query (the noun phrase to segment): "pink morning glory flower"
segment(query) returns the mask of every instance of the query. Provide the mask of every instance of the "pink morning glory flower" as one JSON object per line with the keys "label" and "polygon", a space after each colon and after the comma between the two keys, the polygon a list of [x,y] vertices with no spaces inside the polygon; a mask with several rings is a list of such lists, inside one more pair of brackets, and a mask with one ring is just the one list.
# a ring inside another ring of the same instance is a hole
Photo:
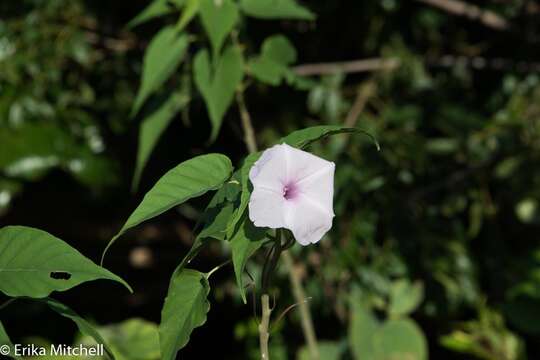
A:
{"label": "pink morning glory flower", "polygon": [[249,217],[256,227],[283,228],[291,230],[296,240],[303,246],[318,242],[331,227],[334,215],[333,208],[333,201],[335,164],[307,152],[297,149],[286,144],[281,144],[265,150],[260,158],[250,170],[249,176],[254,188],[249,203]]}

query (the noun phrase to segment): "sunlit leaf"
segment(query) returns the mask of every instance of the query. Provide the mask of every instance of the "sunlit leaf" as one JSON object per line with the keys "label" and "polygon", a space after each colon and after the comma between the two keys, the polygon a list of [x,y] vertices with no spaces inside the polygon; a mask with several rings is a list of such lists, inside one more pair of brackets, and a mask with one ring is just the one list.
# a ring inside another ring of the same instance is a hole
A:
{"label": "sunlit leaf", "polygon": [[181,8],[184,4],[186,0],[154,0],[146,7],[134,18],[127,24],[128,28],[132,28],[137,26],[152,19],[168,14],[176,10]]}
{"label": "sunlit leaf", "polygon": [[261,51],[261,54],[250,61],[250,70],[255,77],[261,81],[275,86],[280,84],[289,71],[288,66],[296,61],[297,54],[295,49],[288,39],[282,35],[275,35],[266,39],[263,44]]}
{"label": "sunlit leaf", "polygon": [[[321,360],[340,360],[344,349],[342,345],[336,342],[330,341],[318,341],[317,345],[318,345],[319,356]],[[309,349],[307,346],[303,346],[299,351],[297,356],[297,360],[310,360],[312,359],[310,355]]]}
{"label": "sunlit leaf", "polygon": [[169,287],[168,293],[162,310],[161,323],[159,327],[159,335],[162,360],[174,360],[178,351],[186,345],[193,330],[205,323],[210,306],[207,298],[210,288],[208,281],[205,275],[199,272],[187,268],[173,274]]}
{"label": "sunlit leaf", "polygon": [[197,14],[199,10],[200,4],[200,0],[186,0],[186,4],[184,10],[183,10],[176,28],[177,31],[182,31],[192,20]]}
{"label": "sunlit leaf", "polygon": [[[376,359],[417,360],[424,360],[428,358],[428,349],[425,337],[419,327],[411,319],[400,319],[398,320],[390,320],[386,322],[378,329],[374,335],[374,339],[376,348]],[[363,359],[362,357],[357,359]]]}
{"label": "sunlit leaf", "polygon": [[370,310],[362,303],[359,297],[355,296],[352,300],[351,309],[351,315],[349,329],[349,343],[355,359],[360,360],[376,360],[375,353],[375,345],[373,341],[374,333],[378,330],[380,326],[377,320]]}
{"label": "sunlit leaf", "polygon": [[223,118],[234,98],[234,95],[244,76],[242,55],[239,49],[235,47],[228,47],[215,63],[217,64],[214,70],[211,64],[209,55],[207,50],[202,50],[195,56],[193,69],[195,82],[205,101],[212,125],[211,141],[215,140],[221,127]]}
{"label": "sunlit leaf", "polygon": [[115,281],[122,284],[131,290],[128,284],[119,277],[104,268],[97,265],[63,241],[42,230],[20,226],[8,226],[0,229],[0,291],[9,296],[23,296],[35,298],[44,298],[54,291],[64,291],[88,281],[103,279]]}
{"label": "sunlit leaf", "polygon": [[172,26],[166,26],[157,33],[151,41],[144,55],[141,84],[132,109],[132,116],[136,114],[151,94],[161,87],[166,80],[171,76],[183,59],[188,45],[188,39],[187,35],[182,35]]}
{"label": "sunlit leaf", "polygon": [[226,37],[233,29],[238,19],[239,15],[238,9],[236,3],[231,0],[222,0],[218,1],[212,0],[200,0],[200,10],[199,12],[203,26],[210,39],[214,57],[216,57],[219,53]]}
{"label": "sunlit leaf", "polygon": [[154,148],[162,134],[174,117],[189,101],[188,97],[181,93],[177,92],[170,95],[160,106],[145,117],[141,124],[139,134],[139,143],[137,155],[136,167],[133,180],[133,188],[137,187],[143,170]]}
{"label": "sunlit leaf", "polygon": [[395,316],[406,315],[415,310],[421,302],[423,298],[423,285],[420,283],[411,284],[408,280],[404,279],[402,280],[394,281],[390,289],[390,302],[388,312],[389,310],[390,315]]}
{"label": "sunlit leaf", "polygon": [[241,0],[240,4],[243,11],[250,16],[263,19],[279,19],[281,18],[288,19],[311,20],[315,19],[315,15],[308,9],[300,5],[294,0]]}
{"label": "sunlit leaf", "polygon": [[355,128],[345,127],[337,125],[321,125],[306,128],[294,132],[281,139],[278,143],[286,143],[292,146],[303,149],[310,145],[312,143],[332,135],[347,133],[357,133],[367,135],[375,144],[379,149],[379,144],[372,135],[362,130]]}
{"label": "sunlit leaf", "polygon": [[195,157],[180,164],[170,170],[162,177],[157,182],[146,194],[140,204],[130,216],[122,228],[118,233],[109,243],[105,249],[102,256],[102,263],[106,253],[110,247],[116,240],[120,236],[129,229],[143,222],[161,214],[170,209],[194,197],[200,196],[208,191],[218,189],[230,176],[232,172],[232,164],[227,156],[220,154],[207,154]]}
{"label": "sunlit leaf", "polygon": [[[109,346],[117,360],[156,360],[160,359],[159,335],[157,324],[138,318],[131,318],[120,323],[96,327],[99,333]],[[88,337],[83,337],[80,342],[84,344],[92,343]]]}

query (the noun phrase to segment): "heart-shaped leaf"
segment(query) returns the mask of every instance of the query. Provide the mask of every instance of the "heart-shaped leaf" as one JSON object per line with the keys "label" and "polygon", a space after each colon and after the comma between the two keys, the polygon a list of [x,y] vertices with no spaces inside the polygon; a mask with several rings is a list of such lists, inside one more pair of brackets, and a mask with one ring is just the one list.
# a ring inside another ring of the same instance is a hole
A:
{"label": "heart-shaped leaf", "polygon": [[311,20],[315,20],[315,15],[306,8],[298,4],[293,0],[241,0],[241,8],[247,15],[258,18],[265,19],[288,19]]}
{"label": "heart-shaped leaf", "polygon": [[122,284],[132,291],[128,284],[119,277],[107,270],[97,265],[63,241],[42,230],[20,226],[8,226],[0,229],[0,290],[8,296],[17,297],[23,296],[35,298],[44,298],[54,291],[64,291],[85,282],[100,279],[112,280]]}
{"label": "heart-shaped leaf", "polygon": [[242,55],[239,49],[235,47],[228,47],[217,60],[215,69],[212,68],[209,55],[207,50],[202,50],[195,56],[193,69],[195,82],[205,101],[212,125],[211,141],[215,140],[219,132],[223,118],[234,98],[235,91],[240,84],[244,76]]}
{"label": "heart-shaped leaf", "polygon": [[161,323],[159,327],[160,349],[161,347],[162,360],[174,360],[178,351],[186,345],[194,328],[201,326],[206,320],[210,305],[207,299],[210,288],[208,281],[205,275],[197,271],[188,269],[185,269],[175,272],[171,280],[167,296],[162,310]]}
{"label": "heart-shaped leaf", "polygon": [[295,131],[280,140],[279,143],[286,143],[292,146],[304,149],[312,143],[332,135],[347,133],[357,133],[366,135],[372,140],[378,149],[380,148],[378,143],[372,135],[363,130],[355,128],[345,127],[337,125],[322,125],[318,126],[315,126]]}
{"label": "heart-shaped leaf", "polygon": [[201,0],[199,13],[204,28],[210,39],[211,44],[214,57],[218,56],[224,41],[235,25],[239,16],[237,5],[231,0],[222,0],[218,1],[214,0]]}
{"label": "heart-shaped leaf", "polygon": [[109,243],[105,249],[102,256],[102,264],[105,255],[109,248],[116,240],[119,237],[129,229],[138,225],[143,222],[161,214],[170,209],[194,197],[200,196],[208,191],[218,189],[230,176],[232,172],[232,165],[230,159],[224,155],[220,154],[206,154],[191,159],[181,163],[161,177],[145,196],[140,204],[130,216],[120,231]]}
{"label": "heart-shaped leaf", "polygon": [[161,87],[165,81],[169,78],[183,59],[188,45],[188,37],[185,35],[180,35],[174,26],[166,26],[156,34],[149,44],[144,56],[141,84],[132,109],[132,116],[134,116],[151,94]]}
{"label": "heart-shaped leaf", "polygon": [[284,77],[286,77],[289,72],[288,66],[296,61],[297,55],[295,48],[285,36],[281,35],[275,35],[266,39],[263,44],[260,55],[254,58],[250,62],[250,70],[255,77],[261,81],[269,84],[275,86],[279,85]]}
{"label": "heart-shaped leaf", "polygon": [[145,117],[140,126],[138,152],[137,154],[136,167],[133,180],[133,189],[137,187],[143,170],[156,144],[164,131],[175,116],[188,102],[189,98],[181,92],[176,92],[168,96],[166,100],[161,103],[160,106]]}

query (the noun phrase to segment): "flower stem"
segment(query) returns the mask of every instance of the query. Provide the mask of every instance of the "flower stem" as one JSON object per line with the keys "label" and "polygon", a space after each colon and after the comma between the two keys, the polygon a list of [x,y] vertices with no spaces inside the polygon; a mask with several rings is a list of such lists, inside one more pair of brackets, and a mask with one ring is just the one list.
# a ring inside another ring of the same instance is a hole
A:
{"label": "flower stem", "polygon": [[[282,253],[284,260],[289,271],[289,277],[291,284],[293,295],[299,306],[302,328],[308,347],[312,359],[316,360],[320,359],[315,331],[308,304],[306,300],[305,292],[301,280],[299,272],[294,269],[294,264],[291,256],[286,249]],[[244,133],[244,137],[249,153],[257,152],[257,145],[250,115],[245,102],[243,90],[237,91],[236,97],[239,108]],[[266,341],[265,339],[266,347],[263,347],[263,338],[262,325],[264,321],[265,311],[265,300],[267,305],[266,313],[269,321],[271,311],[268,304],[269,299],[267,294],[263,293],[261,300],[263,307],[263,319],[259,328],[261,347],[261,359],[268,360],[268,340],[269,336],[268,329],[268,323],[266,323]],[[262,351],[266,348],[266,352]]]}
{"label": "flower stem", "polygon": [[261,297],[262,311],[262,316],[261,321],[259,325],[259,339],[261,356],[261,360],[269,360],[269,351],[268,346],[270,334],[269,336],[269,329],[270,317],[272,310],[269,305],[269,295],[264,293]]}

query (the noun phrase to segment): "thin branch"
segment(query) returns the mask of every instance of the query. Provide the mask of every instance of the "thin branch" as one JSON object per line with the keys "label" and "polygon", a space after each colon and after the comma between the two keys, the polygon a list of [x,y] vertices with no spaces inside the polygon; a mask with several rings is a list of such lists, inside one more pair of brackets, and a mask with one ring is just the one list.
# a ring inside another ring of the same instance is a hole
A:
{"label": "thin branch", "polygon": [[455,15],[466,17],[472,20],[478,21],[487,27],[497,30],[506,30],[510,28],[510,25],[508,21],[499,15],[492,11],[483,9],[475,5],[469,4],[465,2],[457,0],[416,0]]}
{"label": "thin branch", "polygon": [[242,127],[244,134],[244,140],[246,144],[248,151],[252,153],[257,151],[257,147],[254,130],[252,124],[251,118],[245,102],[243,89],[236,91],[236,98],[240,114]]}
{"label": "thin branch", "polygon": [[304,289],[301,280],[300,272],[294,264],[292,257],[287,250],[282,253],[282,257],[289,272],[289,277],[294,298],[298,304],[300,313],[301,323],[304,335],[306,339],[308,350],[310,354],[310,359],[315,360],[319,360],[320,356],[316,336],[308,302],[305,301],[306,297]]}
{"label": "thin branch", "polygon": [[296,66],[292,69],[296,74],[301,76],[322,75],[327,75],[340,72],[347,73],[351,73],[366,72],[386,70],[392,70],[396,68],[400,65],[400,61],[396,58],[391,58],[387,59],[381,58],[369,58],[367,59],[362,59],[358,60],[341,62],[319,63],[305,64]]}
{"label": "thin branch", "polygon": [[369,81],[364,84],[358,89],[356,98],[344,122],[344,127],[355,127],[357,121],[360,115],[363,111],[369,99],[375,92],[376,85],[373,81]]}
{"label": "thin branch", "polygon": [[[518,61],[506,58],[489,58],[478,56],[471,57],[449,54],[438,57],[430,57],[425,60],[427,66],[451,68],[457,66],[463,66],[478,70],[510,71],[525,72],[536,72],[540,71],[540,62]],[[375,71],[387,71],[397,69],[401,64],[398,58],[374,58],[372,59],[363,59],[340,62],[318,63],[299,65],[293,68],[296,74],[306,76],[325,75],[334,74],[339,72],[346,73],[353,73]]]}

